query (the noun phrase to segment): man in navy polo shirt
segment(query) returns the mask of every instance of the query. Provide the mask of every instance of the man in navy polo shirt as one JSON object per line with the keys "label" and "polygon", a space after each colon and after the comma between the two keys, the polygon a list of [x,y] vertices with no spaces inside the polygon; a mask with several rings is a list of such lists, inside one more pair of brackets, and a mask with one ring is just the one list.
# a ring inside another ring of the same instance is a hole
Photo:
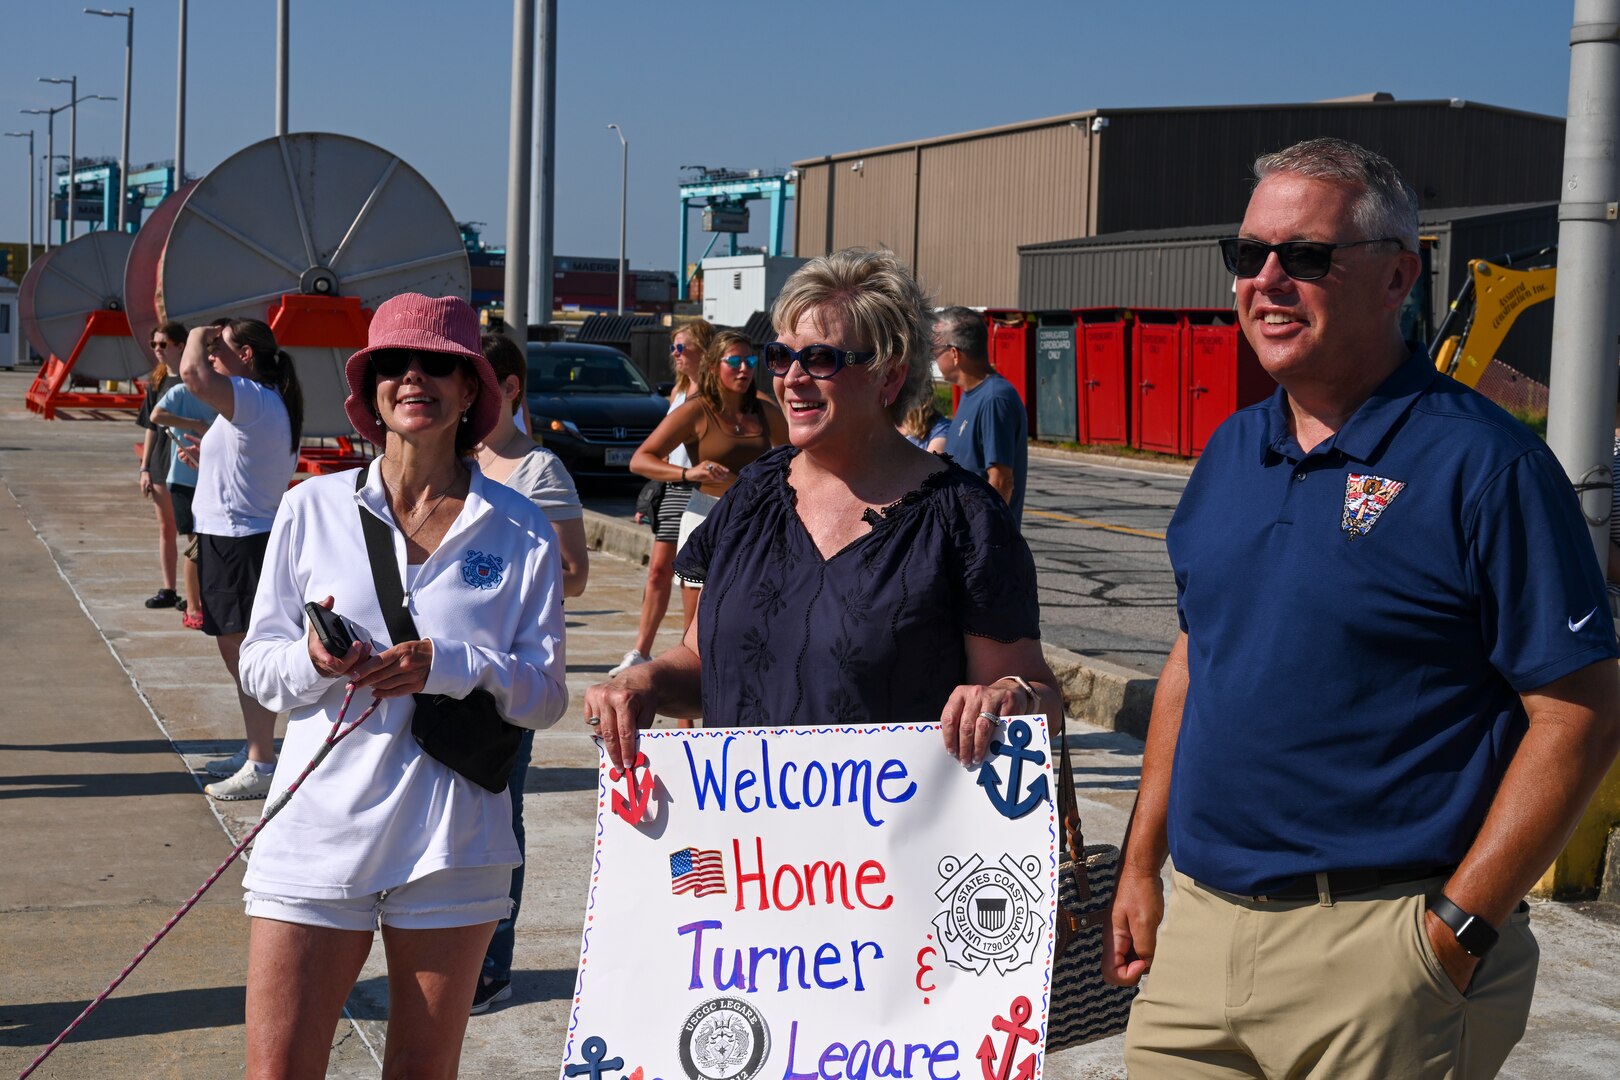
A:
{"label": "man in navy polo shirt", "polygon": [[[1560,851],[1620,746],[1619,654],[1589,533],[1560,465],[1536,436],[1478,394],[1441,375],[1399,336],[1398,310],[1420,271],[1415,197],[1388,160],[1350,143],[1318,138],[1261,158],[1240,237],[1222,242],[1244,332],[1280,390],[1219,428],[1189,483],[1168,531],[1182,629],[1160,679],[1103,964],[1109,979],[1132,984],[1151,968],[1126,1033],[1126,1064],[1140,1076],[1492,1077],[1524,1030],[1538,957],[1522,898]],[[1166,912],[1159,871],[1173,858],[1173,896]]]}

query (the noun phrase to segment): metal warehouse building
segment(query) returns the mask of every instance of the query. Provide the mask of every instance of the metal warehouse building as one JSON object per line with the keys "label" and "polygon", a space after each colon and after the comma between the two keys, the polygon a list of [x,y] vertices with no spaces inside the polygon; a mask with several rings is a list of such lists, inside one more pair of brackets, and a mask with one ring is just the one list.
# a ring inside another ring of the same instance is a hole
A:
{"label": "metal warehouse building", "polygon": [[[1233,279],[1223,266],[1214,241],[1239,231],[1236,218],[1225,224],[1117,233],[1021,247],[1017,308],[1028,312],[1080,308],[1219,308],[1233,306]],[[1443,319],[1448,305],[1467,277],[1469,259],[1491,258],[1557,243],[1557,203],[1543,202],[1517,205],[1425,210],[1419,216],[1430,276],[1414,293],[1427,312],[1428,322],[1411,328],[1426,340]],[[1504,344],[1502,359],[1543,384],[1549,376],[1552,302],[1528,309]]]}
{"label": "metal warehouse building", "polygon": [[1253,157],[1309,137],[1338,135],[1389,156],[1418,191],[1425,208],[1472,207],[1557,200],[1565,132],[1563,119],[1461,101],[1395,101],[1385,93],[1309,104],[1092,110],[966,133],[797,161],[796,248],[802,257],[850,246],[888,247],[907,260],[938,303],[994,307],[1019,305],[1019,247],[1118,232],[1228,223],[1240,220],[1247,201]]}

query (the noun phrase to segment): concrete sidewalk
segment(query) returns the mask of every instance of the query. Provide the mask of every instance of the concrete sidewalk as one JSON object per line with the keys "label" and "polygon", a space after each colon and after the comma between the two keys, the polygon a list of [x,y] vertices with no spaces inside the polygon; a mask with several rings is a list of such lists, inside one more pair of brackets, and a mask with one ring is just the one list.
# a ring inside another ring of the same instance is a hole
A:
{"label": "concrete sidewalk", "polygon": [[[15,1075],[94,997],[201,882],[263,810],[263,803],[210,804],[192,770],[240,743],[241,731],[234,693],[210,640],[180,628],[177,614],[140,605],[156,587],[152,514],[136,490],[133,424],[38,420],[20,408],[27,374],[0,375],[0,652],[9,662],[0,759],[0,1075]],[[526,792],[528,884],[518,928],[513,1000],[470,1022],[461,1074],[470,1077],[555,1076],[575,974],[595,812],[597,753],[580,718],[579,696],[623,655],[633,635],[644,571],[637,561],[596,553],[588,591],[567,608],[569,677],[575,705],[555,728],[538,734]],[[247,921],[240,910],[240,868],[233,868],[128,981],[35,1075],[45,1078],[241,1076]],[[1543,903],[1534,912],[1544,957],[1532,1027],[1504,1074],[1519,1077],[1612,1077],[1620,1051],[1620,926],[1582,909]],[[1135,790],[1141,743],[1121,732],[1080,724],[1070,728],[1088,840],[1117,843]],[[375,1078],[385,1033],[386,985],[378,948],[351,997],[334,1043],[329,1077]],[[1051,1056],[1045,1074],[1059,1080],[1123,1076],[1118,1038]],[[674,642],[678,616],[667,624],[659,646]]]}

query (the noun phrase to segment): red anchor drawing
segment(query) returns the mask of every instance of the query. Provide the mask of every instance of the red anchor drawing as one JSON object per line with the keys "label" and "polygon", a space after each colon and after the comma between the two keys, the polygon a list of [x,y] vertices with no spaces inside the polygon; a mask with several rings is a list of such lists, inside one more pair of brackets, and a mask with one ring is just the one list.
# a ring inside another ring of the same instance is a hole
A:
{"label": "red anchor drawing", "polygon": [[[654,787],[655,781],[644,753],[638,751],[629,769],[614,767],[609,772],[610,780],[615,783],[622,779],[626,779],[628,798],[617,790],[613,790],[611,802],[613,812],[633,826],[639,824],[644,818]],[[644,771],[638,782],[635,773],[638,769]]]}
{"label": "red anchor drawing", "polygon": [[[996,1030],[1008,1034],[998,1065],[993,1035],[986,1034],[976,1054],[981,1066],[983,1080],[1009,1080],[1020,1040],[1035,1045],[1039,1037],[1037,1032],[1025,1025],[1032,1015],[1031,1004],[1025,996],[1018,996],[1011,1003],[1009,1011],[1012,1018],[994,1017],[991,1026]],[[1035,1055],[1031,1052],[1019,1063],[1015,1080],[1029,1080],[1033,1077],[1036,1063]]]}

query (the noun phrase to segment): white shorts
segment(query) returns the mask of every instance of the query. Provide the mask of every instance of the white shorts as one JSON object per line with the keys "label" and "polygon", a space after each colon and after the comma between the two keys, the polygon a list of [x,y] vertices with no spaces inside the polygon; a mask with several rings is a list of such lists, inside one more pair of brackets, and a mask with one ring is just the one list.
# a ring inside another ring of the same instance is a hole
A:
{"label": "white shorts", "polygon": [[[677,554],[683,548],[693,532],[701,525],[718,502],[717,498],[695,490],[683,508],[681,516],[677,544]],[[690,580],[678,574],[676,576],[682,586],[696,590],[702,588],[702,583]]]}
{"label": "white shorts", "polygon": [[320,899],[284,896],[248,890],[245,894],[246,915],[307,926],[354,931],[375,931],[384,925],[413,930],[445,929],[499,921],[510,914],[512,867],[504,866],[455,868],[438,871],[395,888],[345,899]]}

